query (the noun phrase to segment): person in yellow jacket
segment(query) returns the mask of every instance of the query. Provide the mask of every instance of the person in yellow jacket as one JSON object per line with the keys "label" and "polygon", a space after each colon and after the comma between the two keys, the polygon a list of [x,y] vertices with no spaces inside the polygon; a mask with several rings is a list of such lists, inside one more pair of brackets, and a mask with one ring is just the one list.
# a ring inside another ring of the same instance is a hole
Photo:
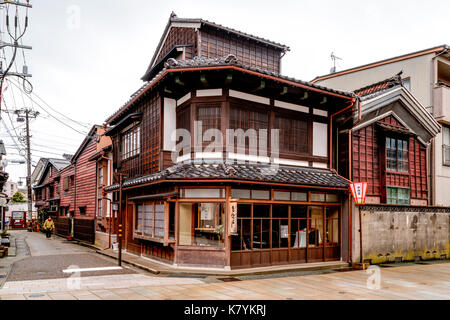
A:
{"label": "person in yellow jacket", "polygon": [[43,228],[46,234],[46,236],[48,239],[51,238],[53,230],[55,229],[55,226],[53,221],[50,216],[45,222]]}

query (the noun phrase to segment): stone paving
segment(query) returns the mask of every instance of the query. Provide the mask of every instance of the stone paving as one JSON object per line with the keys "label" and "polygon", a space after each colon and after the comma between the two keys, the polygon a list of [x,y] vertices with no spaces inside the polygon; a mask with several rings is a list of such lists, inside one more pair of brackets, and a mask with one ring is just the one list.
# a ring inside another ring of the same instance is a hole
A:
{"label": "stone paving", "polygon": [[[234,282],[208,281],[201,279],[174,277],[174,278],[140,274],[105,276],[81,278],[80,288],[72,289],[68,288],[66,279],[13,282],[7,282],[0,292],[0,299],[5,300],[34,300],[38,299],[49,300],[185,300],[406,300],[424,299],[429,300],[450,300],[450,262],[441,264],[419,265],[373,269],[376,271],[356,271],[288,277],[239,281]],[[380,277],[379,288],[377,288],[377,277],[378,271]]]}

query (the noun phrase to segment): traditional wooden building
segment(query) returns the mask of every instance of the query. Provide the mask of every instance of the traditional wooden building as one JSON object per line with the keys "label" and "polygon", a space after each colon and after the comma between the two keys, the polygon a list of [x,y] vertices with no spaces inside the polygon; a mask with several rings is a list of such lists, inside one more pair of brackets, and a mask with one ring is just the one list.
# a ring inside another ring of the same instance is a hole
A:
{"label": "traditional wooden building", "polygon": [[[427,149],[429,142],[442,130],[437,122],[408,90],[403,85],[401,73],[393,77],[355,91],[361,101],[361,113],[357,115],[356,119],[349,119],[353,124],[352,130],[340,132],[340,158],[338,171],[342,175],[355,182],[369,182],[367,204],[417,205],[422,206],[428,205],[428,198],[429,187],[427,161]],[[348,151],[349,140],[352,145],[350,158]]]}
{"label": "traditional wooden building", "polygon": [[[114,182],[104,190],[114,194],[113,201],[121,205],[124,222],[123,246],[129,252],[179,266],[238,268],[347,259],[347,220],[345,216],[349,182],[335,171],[339,130],[350,129],[352,124],[341,125],[358,106],[356,96],[352,93],[329,89],[279,75],[280,60],[287,47],[202,20],[181,19],[172,16],[145,78],[146,83],[122,108],[106,121],[110,128],[106,134],[112,138]],[[190,33],[197,35],[192,46],[196,57],[187,60],[186,50],[181,56],[166,55],[161,48],[175,48],[190,42],[184,36]],[[274,50],[275,61],[267,65],[268,50]],[[203,43],[210,37],[203,33],[214,32],[214,43]],[[118,173],[124,176],[124,184],[120,186]],[[230,54],[242,51],[243,58]],[[123,201],[119,203],[121,192]]]}
{"label": "traditional wooden building", "polygon": [[111,184],[113,178],[112,163],[113,159],[112,154],[112,145],[111,138],[104,135],[105,130],[102,130],[99,134],[97,142],[96,152],[90,156],[89,161],[95,164],[96,168],[96,186],[95,190],[96,208],[96,225],[95,240],[97,244],[103,248],[110,248],[113,243],[117,243],[117,238],[116,236],[118,228],[117,211],[112,211],[112,194],[105,194],[103,188]]}
{"label": "traditional wooden building", "polygon": [[56,218],[58,216],[61,197],[60,185],[61,181],[61,171],[71,163],[65,159],[46,159],[46,164],[41,173],[39,179],[34,187],[34,195],[35,205],[40,215],[40,220],[43,221],[49,216]]}

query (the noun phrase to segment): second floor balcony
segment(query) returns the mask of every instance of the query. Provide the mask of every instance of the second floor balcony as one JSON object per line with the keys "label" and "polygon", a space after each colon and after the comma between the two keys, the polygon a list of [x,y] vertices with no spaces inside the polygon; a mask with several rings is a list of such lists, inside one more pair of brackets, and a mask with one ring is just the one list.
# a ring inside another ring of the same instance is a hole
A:
{"label": "second floor balcony", "polygon": [[434,114],[435,118],[439,121],[450,122],[450,86],[444,84],[440,84],[434,88]]}

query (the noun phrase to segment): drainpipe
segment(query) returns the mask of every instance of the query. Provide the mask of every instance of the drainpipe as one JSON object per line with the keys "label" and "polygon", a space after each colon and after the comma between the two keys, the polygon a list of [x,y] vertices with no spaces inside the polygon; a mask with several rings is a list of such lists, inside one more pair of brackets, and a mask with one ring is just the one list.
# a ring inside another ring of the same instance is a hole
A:
{"label": "drainpipe", "polygon": [[[434,178],[435,164],[436,157],[435,156],[435,149],[437,149],[436,144],[435,138],[433,138],[431,142],[430,149],[430,157],[429,164],[430,176],[429,181],[430,179],[429,201],[432,206],[436,205],[435,193],[435,189],[436,179]],[[440,56],[444,54],[448,53],[449,47],[446,45],[443,51],[438,54],[432,58],[431,63],[431,82],[430,91],[432,114],[434,118],[434,95],[435,75],[437,70],[435,70],[435,60]]]}
{"label": "drainpipe", "polygon": [[109,231],[109,244],[107,248],[103,249],[104,250],[110,249],[111,248],[112,230],[112,212],[112,200],[108,198],[103,198],[103,200],[109,201],[110,208]]}

